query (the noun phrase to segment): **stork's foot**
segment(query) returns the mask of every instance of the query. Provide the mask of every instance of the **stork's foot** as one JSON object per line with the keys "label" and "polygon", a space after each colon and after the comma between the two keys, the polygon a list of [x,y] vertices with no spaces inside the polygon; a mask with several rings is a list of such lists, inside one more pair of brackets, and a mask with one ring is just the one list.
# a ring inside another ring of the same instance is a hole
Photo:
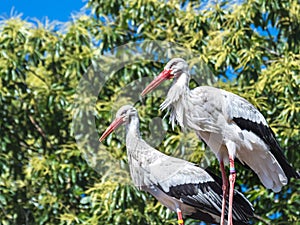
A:
{"label": "stork's foot", "polygon": [[180,209],[178,207],[176,211],[177,211],[178,223],[178,225],[184,225],[184,222],[182,217],[182,213]]}

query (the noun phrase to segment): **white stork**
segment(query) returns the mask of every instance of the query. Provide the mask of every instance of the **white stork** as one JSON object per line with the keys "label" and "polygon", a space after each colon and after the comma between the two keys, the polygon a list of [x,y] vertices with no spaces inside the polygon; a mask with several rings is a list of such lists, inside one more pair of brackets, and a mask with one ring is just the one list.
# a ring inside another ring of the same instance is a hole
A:
{"label": "white stork", "polygon": [[223,184],[223,198],[221,224],[224,224],[224,216],[225,204],[228,186],[224,164],[230,164],[230,172],[229,179],[230,183],[229,196],[229,204],[228,223],[232,225],[232,211],[233,193],[236,174],[233,160],[237,157],[243,164],[247,164],[258,176],[261,181],[266,188],[271,189],[275,192],[279,192],[283,186],[287,184],[290,178],[294,177],[299,178],[299,174],[295,171],[287,161],[273,133],[262,114],[250,103],[243,98],[227,91],[207,86],[200,86],[190,91],[189,86],[190,75],[187,62],[180,58],[174,58],[167,63],[164,69],[144,90],[141,95],[145,95],[154,89],[165,80],[174,78],[173,84],[169,90],[165,100],[161,105],[162,110],[168,108],[170,115],[170,121],[173,127],[176,121],[183,128],[189,128],[195,130],[197,136],[205,142],[214,153],[219,161],[222,174]]}
{"label": "white stork", "polygon": [[[168,156],[155,149],[150,146],[141,138],[139,128],[139,119],[137,111],[134,107],[127,105],[120,108],[117,113],[115,119],[98,140],[102,141],[121,124],[125,124],[126,128],[126,143],[127,153],[131,176],[135,186],[142,190],[149,192],[152,195],[160,202],[171,210],[177,212],[178,220],[178,224],[183,224],[183,220],[182,215],[192,218],[201,220],[210,223],[219,223],[222,206],[222,188],[218,178],[214,175],[187,161],[180,159]],[[240,192],[234,191],[235,204],[233,210],[233,219],[236,225],[244,225],[248,223],[249,217],[253,217],[253,209],[251,204]]]}

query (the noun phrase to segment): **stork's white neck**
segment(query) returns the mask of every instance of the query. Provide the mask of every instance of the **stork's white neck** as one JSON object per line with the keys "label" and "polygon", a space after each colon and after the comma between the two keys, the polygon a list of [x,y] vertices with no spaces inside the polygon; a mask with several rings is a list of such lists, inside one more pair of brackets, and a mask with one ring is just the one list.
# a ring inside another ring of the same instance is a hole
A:
{"label": "stork's white neck", "polygon": [[187,96],[190,92],[189,87],[189,77],[190,77],[188,73],[183,73],[177,78],[175,78],[174,83],[170,89],[167,96],[166,100],[161,104],[161,110],[163,110],[167,108],[170,112],[170,122],[172,123],[172,127],[174,128],[176,119],[182,127],[186,126],[184,124],[184,113],[185,109],[184,109],[187,98]]}
{"label": "stork's white neck", "polygon": [[153,155],[153,151],[143,140],[140,135],[139,126],[139,120],[138,116],[132,116],[126,128],[126,144],[127,154],[130,171],[131,176],[134,183],[136,187],[141,188],[145,186],[150,183],[147,179],[147,175],[149,172],[148,165],[153,161],[157,160],[156,154]]}
{"label": "stork's white neck", "polygon": [[178,88],[184,88],[188,87],[189,83],[189,81],[190,75],[187,73],[183,72],[178,78],[175,78],[173,87],[176,86]]}
{"label": "stork's white neck", "polygon": [[170,89],[168,93],[167,99],[172,102],[178,101],[181,97],[189,93],[189,74],[185,73],[183,73],[177,78],[175,78],[174,82]]}
{"label": "stork's white neck", "polygon": [[[138,116],[131,116],[129,123],[126,126],[126,145],[127,153],[129,161],[132,161],[133,159],[139,161],[140,157],[142,156],[141,152],[143,149],[139,147],[141,140],[139,128],[139,120]],[[131,163],[129,163],[129,164],[131,168]],[[132,167],[131,170],[133,169]]]}
{"label": "stork's white neck", "polygon": [[169,90],[167,96],[166,100],[162,103],[161,108],[164,109],[166,108],[174,102],[178,101],[182,96],[189,93],[189,86],[188,88],[189,80],[189,74],[185,73],[183,73],[177,78],[173,78],[175,79],[173,84]]}
{"label": "stork's white neck", "polygon": [[139,121],[139,120],[138,116],[131,116],[129,123],[126,126],[126,130],[127,136],[133,137],[136,138],[140,138]]}

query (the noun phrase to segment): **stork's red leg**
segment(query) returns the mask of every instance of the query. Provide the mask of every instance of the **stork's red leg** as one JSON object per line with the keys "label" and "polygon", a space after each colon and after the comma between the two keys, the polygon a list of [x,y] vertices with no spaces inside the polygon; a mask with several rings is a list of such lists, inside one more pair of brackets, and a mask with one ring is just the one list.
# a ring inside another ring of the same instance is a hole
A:
{"label": "stork's red leg", "polygon": [[229,195],[229,201],[228,218],[228,225],[233,225],[232,218],[232,210],[233,200],[234,186],[236,177],[236,173],[234,163],[234,158],[231,156],[229,156],[230,168],[230,173],[229,180],[230,184]]}
{"label": "stork's red leg", "polygon": [[224,225],[225,210],[226,206],[226,201],[228,186],[227,177],[224,165],[224,162],[222,161],[220,162],[220,166],[222,177],[222,183],[223,181],[222,188],[223,192],[222,203],[222,207],[221,220],[220,225]]}
{"label": "stork's red leg", "polygon": [[184,225],[183,218],[182,217],[182,213],[180,209],[178,207],[177,209],[176,212],[177,210],[178,221],[178,225]]}

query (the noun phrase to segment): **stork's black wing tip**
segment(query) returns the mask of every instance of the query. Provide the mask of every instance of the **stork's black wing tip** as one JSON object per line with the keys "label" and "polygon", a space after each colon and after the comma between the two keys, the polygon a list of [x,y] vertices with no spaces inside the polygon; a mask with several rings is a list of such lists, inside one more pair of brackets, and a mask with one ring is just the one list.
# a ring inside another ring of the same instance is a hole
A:
{"label": "stork's black wing tip", "polygon": [[269,147],[271,152],[282,168],[284,172],[288,179],[289,180],[294,177],[295,178],[299,179],[300,177],[300,173],[295,170],[290,164],[284,154],[283,151],[275,137],[275,135],[271,128],[267,125],[265,125],[261,122],[259,123],[246,119],[240,117],[238,118],[233,118],[233,120],[242,130],[246,130],[254,133],[255,134],[265,142]]}
{"label": "stork's black wing tip", "polygon": [[206,222],[206,223],[219,224],[220,222],[216,220],[217,219],[213,217],[213,216],[208,213],[203,212],[199,210],[196,211],[196,212],[188,216],[188,217],[198,220]]}
{"label": "stork's black wing tip", "polygon": [[236,190],[234,190],[234,199],[235,203],[239,205],[239,206],[247,216],[248,218],[252,218],[254,215],[254,209],[252,205],[246,197],[240,192]]}

